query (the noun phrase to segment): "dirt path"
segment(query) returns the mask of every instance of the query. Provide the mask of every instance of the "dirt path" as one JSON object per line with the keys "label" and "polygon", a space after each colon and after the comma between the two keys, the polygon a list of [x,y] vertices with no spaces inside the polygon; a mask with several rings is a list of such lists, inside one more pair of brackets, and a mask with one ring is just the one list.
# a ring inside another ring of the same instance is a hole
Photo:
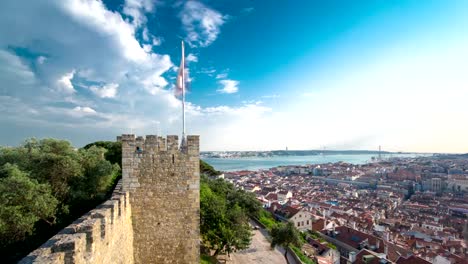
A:
{"label": "dirt path", "polygon": [[286,260],[280,251],[276,247],[273,251],[270,247],[270,243],[265,236],[266,234],[266,230],[254,230],[254,236],[253,234],[251,245],[248,249],[237,252],[231,255],[230,261],[226,256],[219,256],[218,258],[221,263],[236,264],[256,263],[261,264],[267,263],[270,264],[286,264]]}

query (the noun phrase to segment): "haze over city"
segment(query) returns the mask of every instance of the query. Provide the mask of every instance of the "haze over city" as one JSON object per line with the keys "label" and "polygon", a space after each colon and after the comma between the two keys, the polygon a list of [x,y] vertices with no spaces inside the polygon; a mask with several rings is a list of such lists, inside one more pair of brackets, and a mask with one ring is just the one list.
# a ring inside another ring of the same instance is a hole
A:
{"label": "haze over city", "polygon": [[84,0],[58,1],[45,0],[29,1],[6,0],[0,5],[0,145],[16,145],[28,137],[52,137],[70,140],[77,147],[96,140],[113,140],[116,135],[132,132],[136,134],[181,134],[181,102],[173,93],[180,57],[180,41],[185,40],[188,67],[190,71],[190,90],[187,96],[187,133],[201,135],[201,150],[248,150],[293,149],[377,149],[380,144],[387,151],[446,152],[462,153],[468,150],[467,134],[468,64],[468,1],[293,1],[268,1],[267,5],[259,1],[88,1]]}

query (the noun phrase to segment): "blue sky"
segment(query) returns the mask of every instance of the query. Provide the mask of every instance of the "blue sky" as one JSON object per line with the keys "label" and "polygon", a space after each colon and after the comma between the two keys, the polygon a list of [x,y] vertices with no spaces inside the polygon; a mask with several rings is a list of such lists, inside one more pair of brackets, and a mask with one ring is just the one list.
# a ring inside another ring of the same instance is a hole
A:
{"label": "blue sky", "polygon": [[184,39],[192,89],[188,95],[187,125],[189,134],[201,134],[201,150],[245,150],[290,149],[376,149],[380,145],[391,151],[468,152],[468,143],[465,139],[468,132],[468,34],[468,1],[280,1],[228,0],[182,1],[129,0],[114,1],[76,0],[46,0],[29,1],[3,0],[0,14],[0,145],[15,145],[29,137],[54,137],[68,139],[77,147],[96,140],[113,140],[116,135],[132,131],[137,134],[181,134],[181,101],[173,96],[174,80],[180,60],[180,41]]}

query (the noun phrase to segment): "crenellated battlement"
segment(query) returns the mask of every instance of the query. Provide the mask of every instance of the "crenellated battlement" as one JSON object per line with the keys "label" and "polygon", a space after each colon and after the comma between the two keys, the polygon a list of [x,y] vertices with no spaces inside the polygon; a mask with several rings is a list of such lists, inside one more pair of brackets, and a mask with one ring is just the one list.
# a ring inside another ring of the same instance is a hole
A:
{"label": "crenellated battlement", "polygon": [[122,185],[119,181],[110,199],[81,217],[54,236],[36,250],[31,253],[20,261],[20,264],[35,263],[133,263],[133,235],[131,219],[131,209],[129,197],[129,192],[122,192]]}
{"label": "crenellated battlement", "polygon": [[[198,155],[199,151],[199,136],[193,135],[187,136],[187,143],[185,148],[179,148],[179,140],[177,135],[169,135],[165,138],[159,136],[153,135],[146,135],[146,137],[140,136],[137,137],[133,134],[124,134],[117,137],[117,141],[121,141],[124,146],[128,148],[134,147],[133,152],[137,154],[144,154],[150,152],[163,152],[167,151],[171,152],[179,150],[179,151],[187,153],[186,150],[191,149],[194,154]],[[128,150],[133,151],[131,149],[126,149]]]}

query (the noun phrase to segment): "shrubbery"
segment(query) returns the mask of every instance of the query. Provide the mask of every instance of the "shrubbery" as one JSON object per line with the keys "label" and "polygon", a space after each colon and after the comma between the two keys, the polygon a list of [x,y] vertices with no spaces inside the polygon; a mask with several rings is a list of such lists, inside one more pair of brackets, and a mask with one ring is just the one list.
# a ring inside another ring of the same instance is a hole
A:
{"label": "shrubbery", "polygon": [[299,248],[294,246],[292,246],[290,247],[303,263],[308,264],[316,264],[316,262],[312,260],[303,254]]}
{"label": "shrubbery", "polygon": [[277,226],[278,223],[276,221],[271,214],[267,211],[262,209],[259,214],[258,220],[264,225],[269,232],[271,232],[272,229]]}

